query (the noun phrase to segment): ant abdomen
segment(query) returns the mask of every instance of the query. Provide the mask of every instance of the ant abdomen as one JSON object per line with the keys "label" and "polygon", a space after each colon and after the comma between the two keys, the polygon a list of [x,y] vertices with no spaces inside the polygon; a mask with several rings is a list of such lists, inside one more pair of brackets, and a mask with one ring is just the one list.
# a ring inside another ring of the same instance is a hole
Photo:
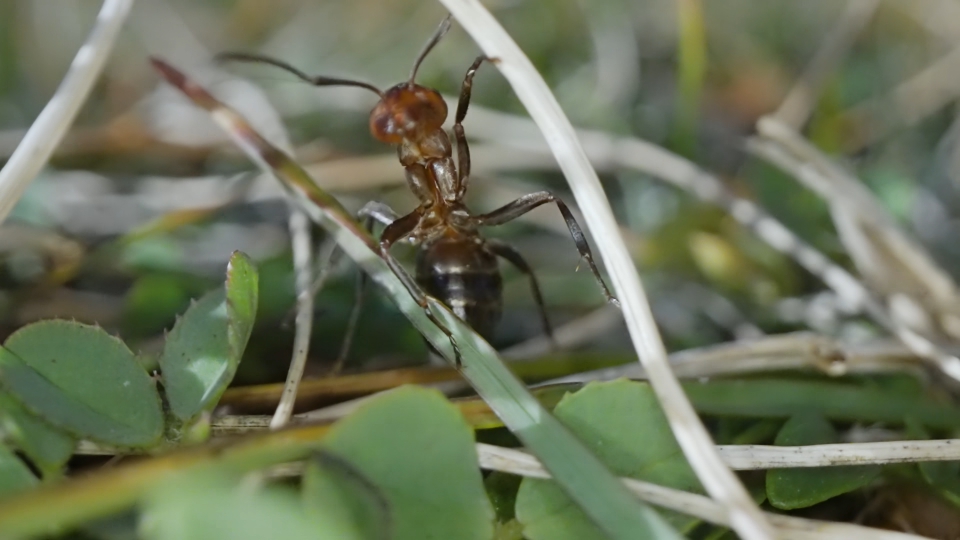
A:
{"label": "ant abdomen", "polygon": [[442,237],[422,245],[418,252],[416,266],[416,282],[426,293],[442,302],[486,339],[491,340],[502,315],[502,282],[497,257],[492,253],[476,238],[456,238]]}

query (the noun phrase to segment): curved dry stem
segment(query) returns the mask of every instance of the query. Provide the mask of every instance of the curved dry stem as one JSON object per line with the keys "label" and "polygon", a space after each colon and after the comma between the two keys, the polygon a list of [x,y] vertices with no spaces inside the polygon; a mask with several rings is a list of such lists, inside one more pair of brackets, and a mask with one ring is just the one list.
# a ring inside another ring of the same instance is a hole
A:
{"label": "curved dry stem", "polygon": [[93,29],[85,42],[78,51],[67,73],[56,92],[28,131],[0,173],[0,224],[4,221],[32,181],[47,162],[58,144],[66,133],[84,102],[101,71],[132,6],[132,0],[105,0],[98,15]]}
{"label": "curved dry stem", "polygon": [[293,255],[293,264],[295,275],[296,305],[295,332],[292,356],[283,392],[270,424],[271,429],[279,429],[288,423],[292,415],[300,382],[303,375],[307,360],[312,329],[314,308],[314,297],[312,273],[312,245],[309,219],[304,211],[291,203],[289,221]]}
{"label": "curved dry stem", "polygon": [[821,40],[821,46],[808,64],[802,76],[790,90],[778,109],[773,115],[786,125],[800,127],[808,121],[829,78],[845,58],[859,35],[871,20],[879,5],[879,0],[852,0],[847,3],[846,9],[840,16],[835,25]]}
{"label": "curved dry stem", "polygon": [[627,325],[640,358],[651,377],[651,382],[676,438],[701,482],[709,493],[724,505],[734,529],[746,540],[772,538],[772,530],[761,512],[738,479],[721,461],[707,432],[670,369],[664,348],[636,269],[626,247],[619,236],[618,227],[600,182],[576,136],[573,128],[545,83],[527,57],[488,11],[477,0],[441,0],[471,35],[488,57],[492,58],[543,133],[568,181],[581,209],[622,304]]}

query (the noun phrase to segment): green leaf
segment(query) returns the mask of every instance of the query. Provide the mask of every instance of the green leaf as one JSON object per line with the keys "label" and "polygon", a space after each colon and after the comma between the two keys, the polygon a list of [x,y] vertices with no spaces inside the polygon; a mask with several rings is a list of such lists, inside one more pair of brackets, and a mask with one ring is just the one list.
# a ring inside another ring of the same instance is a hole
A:
{"label": "green leaf", "polygon": [[[768,470],[766,475],[767,497],[774,507],[786,510],[808,507],[867,485],[880,473],[880,467],[875,465],[808,468],[774,469]],[[790,418],[781,429],[774,443],[780,446],[794,446],[837,443],[839,438],[832,425],[817,413],[801,413]]]}
{"label": "green leaf", "polygon": [[247,257],[236,251],[229,262],[225,286],[207,294],[189,308],[168,336],[160,362],[164,387],[172,413],[184,422],[189,422],[203,411],[213,408],[235,374],[253,326],[258,297],[257,272]]}
{"label": "green leaf", "polygon": [[141,517],[141,535],[147,540],[262,540],[266,539],[299,540],[363,540],[355,532],[338,527],[338,520],[329,519],[325,509],[318,509],[316,513],[304,512],[300,501],[293,492],[280,489],[253,490],[240,485],[233,479],[218,475],[209,470],[168,481],[149,496]]}
{"label": "green leaf", "polygon": [[682,386],[700,414],[757,418],[785,418],[805,412],[814,412],[833,420],[879,422],[901,425],[905,416],[913,417],[926,426],[938,429],[960,429],[960,408],[937,401],[927,395],[917,395],[861,384],[820,380],[799,380],[768,378],[752,378],[741,380],[719,380],[704,382],[687,382]]}
{"label": "green leaf", "polygon": [[69,321],[49,320],[28,325],[11,335],[0,352],[0,385],[31,412],[76,437],[123,447],[146,447],[156,444],[161,437],[164,423],[160,400],[153,381],[142,368],[126,345],[100,328]]}
{"label": "green leaf", "polygon": [[[917,463],[918,469],[927,483],[938,490],[955,504],[960,505],[960,461],[930,461]],[[906,420],[906,433],[911,439],[929,440],[931,435],[914,419],[909,416]]]}
{"label": "green leaf", "polygon": [[484,478],[484,485],[492,504],[498,521],[502,523],[507,523],[515,518],[516,497],[523,478],[515,475],[498,471],[493,471]]}
{"label": "green leaf", "polygon": [[358,537],[373,539],[394,537],[391,532],[393,526],[391,501],[387,500],[385,493],[370,479],[347,459],[328,451],[321,451],[308,463],[304,477],[304,500],[307,511],[316,511],[321,510],[330,518],[336,519],[338,528],[353,531]]}
{"label": "green leaf", "polygon": [[[621,380],[604,383],[591,383],[576,393],[567,395],[554,410],[555,415],[586,443],[616,474],[688,491],[703,492],[701,487],[674,437],[652,390],[647,384]],[[524,535],[533,540],[607,538],[573,503],[553,481],[524,478],[517,496],[516,513],[518,520],[525,525]],[[671,524],[681,530],[687,530],[698,521],[694,518],[670,512],[662,512]]]}
{"label": "green leaf", "polygon": [[29,469],[11,450],[0,444],[0,499],[31,488],[37,484],[38,480]]}
{"label": "green leaf", "polygon": [[[482,485],[472,431],[457,410],[438,392],[415,387],[402,387],[372,401],[336,425],[327,437],[324,448],[347,461],[377,489],[386,507],[373,506],[369,490],[358,490],[359,479],[313,463],[308,467],[304,479],[304,498],[310,509],[352,504],[350,510],[356,524],[389,521],[390,528],[388,537],[394,540],[420,540],[427,538],[469,540],[489,540],[493,534],[493,511]],[[367,495],[358,497],[358,491]]]}
{"label": "green leaf", "polygon": [[258,271],[248,256],[238,251],[233,253],[227,267],[226,288],[228,311],[232,324],[230,328],[231,347],[238,358],[242,355],[253,328],[258,306]]}
{"label": "green leaf", "polygon": [[191,298],[186,290],[184,280],[174,275],[156,273],[143,276],[133,283],[125,295],[122,328],[123,336],[148,336],[159,332],[166,328],[170,321],[185,308]]}
{"label": "green leaf", "polygon": [[49,425],[28,412],[21,404],[6,394],[0,392],[0,431],[7,437],[9,442],[26,454],[40,470],[45,477],[59,473],[62,467],[69,459],[74,451],[75,440],[63,432]]}

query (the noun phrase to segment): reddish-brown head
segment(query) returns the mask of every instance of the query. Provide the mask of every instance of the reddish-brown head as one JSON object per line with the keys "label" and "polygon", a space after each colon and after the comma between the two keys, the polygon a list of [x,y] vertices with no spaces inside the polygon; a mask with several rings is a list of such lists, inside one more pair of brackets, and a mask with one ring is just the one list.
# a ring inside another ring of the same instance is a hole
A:
{"label": "reddish-brown head", "polygon": [[405,139],[415,139],[427,133],[440,129],[447,116],[447,105],[439,93],[434,90],[413,83],[403,82],[387,90],[370,114],[370,128],[373,135],[380,141],[391,144],[399,144]]}

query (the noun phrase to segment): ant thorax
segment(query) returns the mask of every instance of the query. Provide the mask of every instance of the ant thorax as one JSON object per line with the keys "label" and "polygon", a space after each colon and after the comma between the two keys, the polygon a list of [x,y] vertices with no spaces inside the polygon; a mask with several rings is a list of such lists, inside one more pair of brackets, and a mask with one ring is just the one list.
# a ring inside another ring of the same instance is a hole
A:
{"label": "ant thorax", "polygon": [[451,146],[449,138],[443,130],[439,128],[417,139],[404,139],[398,146],[398,156],[402,165],[407,169],[406,178],[411,188],[422,203],[443,201],[451,202],[459,200],[459,182],[456,165],[451,154]]}

